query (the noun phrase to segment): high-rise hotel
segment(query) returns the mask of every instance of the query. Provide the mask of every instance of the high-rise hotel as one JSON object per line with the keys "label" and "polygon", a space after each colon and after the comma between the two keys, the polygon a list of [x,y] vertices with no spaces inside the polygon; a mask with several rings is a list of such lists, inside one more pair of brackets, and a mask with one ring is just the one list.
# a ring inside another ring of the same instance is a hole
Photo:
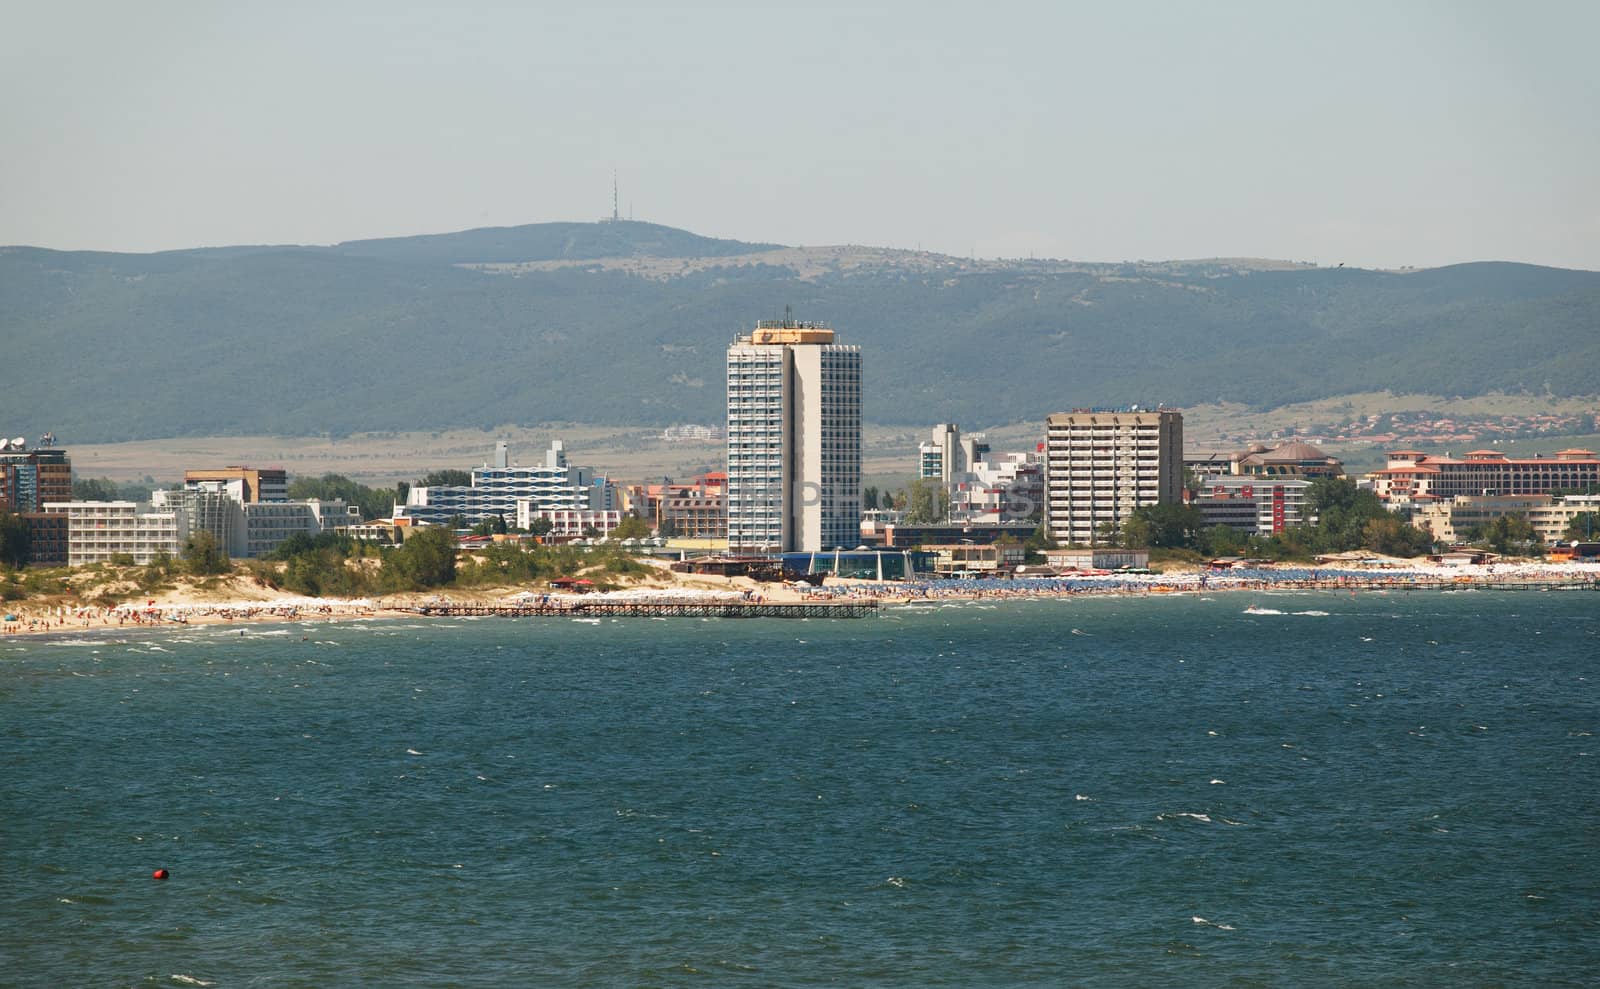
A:
{"label": "high-rise hotel", "polygon": [[1182,415],[1173,409],[1141,410],[1137,406],[1119,409],[1081,409],[1047,418],[1045,523],[1049,537],[1062,545],[1095,546],[1107,525],[1120,528],[1137,508],[1181,501],[1183,462]]}
{"label": "high-rise hotel", "polygon": [[860,541],[861,493],[861,357],[859,347],[835,342],[835,332],[824,323],[788,320],[759,322],[751,334],[737,338],[727,353],[727,501],[729,550],[740,553],[816,551],[853,547]]}

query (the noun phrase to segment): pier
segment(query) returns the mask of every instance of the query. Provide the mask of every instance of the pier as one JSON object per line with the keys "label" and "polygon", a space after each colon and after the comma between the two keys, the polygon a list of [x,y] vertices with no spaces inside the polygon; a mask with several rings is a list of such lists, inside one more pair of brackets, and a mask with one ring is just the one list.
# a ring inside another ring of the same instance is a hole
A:
{"label": "pier", "polygon": [[533,602],[515,605],[451,604],[425,605],[396,609],[428,617],[549,617],[582,618],[739,618],[830,619],[870,617],[878,612],[878,602],[874,600],[853,600],[845,602],[808,602],[792,603],[684,601],[678,602],[581,601],[543,603]]}

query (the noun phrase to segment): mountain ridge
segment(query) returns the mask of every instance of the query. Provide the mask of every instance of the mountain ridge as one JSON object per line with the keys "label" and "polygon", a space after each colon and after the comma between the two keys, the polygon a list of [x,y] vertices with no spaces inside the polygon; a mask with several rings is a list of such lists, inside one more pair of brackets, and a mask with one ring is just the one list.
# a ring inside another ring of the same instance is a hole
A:
{"label": "mountain ridge", "polygon": [[1400,272],[1222,259],[1137,263],[978,260],[857,245],[799,248],[718,239],[632,220],[591,224],[538,224],[315,246],[220,247],[142,255],[0,247],[2,417],[88,442],[211,433],[301,435],[565,420],[654,424],[722,419],[722,350],[733,336],[791,306],[796,317],[827,320],[867,354],[866,418],[890,424],[1027,420],[1068,406],[1162,401],[1178,406],[1223,398],[1259,408],[1371,390],[1473,395],[1497,391],[1591,395],[1600,355],[1600,273],[1506,262],[1480,262]]}

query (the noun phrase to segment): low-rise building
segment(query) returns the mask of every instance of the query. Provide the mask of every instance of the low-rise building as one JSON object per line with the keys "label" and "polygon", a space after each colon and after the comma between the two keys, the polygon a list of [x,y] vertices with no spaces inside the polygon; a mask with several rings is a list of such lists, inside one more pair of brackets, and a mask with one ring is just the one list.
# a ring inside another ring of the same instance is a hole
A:
{"label": "low-rise building", "polygon": [[552,524],[549,536],[571,538],[595,535],[603,537],[608,535],[621,524],[623,513],[617,510],[601,511],[582,509],[547,509],[538,507],[538,502],[533,498],[518,500],[515,504],[513,515],[517,529],[530,530],[536,520],[547,520]]}
{"label": "low-rise building", "polygon": [[1150,554],[1148,550],[1100,547],[1096,548],[1075,548],[1046,550],[1044,554],[1046,563],[1053,568],[1064,570],[1091,570],[1142,569],[1148,567]]}
{"label": "low-rise building", "polygon": [[1412,524],[1430,531],[1436,541],[1450,543],[1464,541],[1476,527],[1489,524],[1504,516],[1522,516],[1548,546],[1564,541],[1566,532],[1573,520],[1585,513],[1600,513],[1600,495],[1570,495],[1560,499],[1543,494],[1512,496],[1459,496],[1446,500],[1428,500],[1409,506]]}
{"label": "low-rise building", "polygon": [[1206,527],[1224,525],[1247,534],[1267,536],[1282,532],[1287,528],[1308,524],[1305,506],[1306,493],[1313,482],[1305,478],[1290,476],[1230,476],[1207,476],[1199,480],[1191,505],[1200,511]]}
{"label": "low-rise building", "polygon": [[1021,543],[993,543],[984,545],[965,543],[939,545],[925,545],[923,549],[934,554],[934,570],[936,574],[947,576],[973,573],[992,574],[1010,572],[1025,562],[1026,550]]}

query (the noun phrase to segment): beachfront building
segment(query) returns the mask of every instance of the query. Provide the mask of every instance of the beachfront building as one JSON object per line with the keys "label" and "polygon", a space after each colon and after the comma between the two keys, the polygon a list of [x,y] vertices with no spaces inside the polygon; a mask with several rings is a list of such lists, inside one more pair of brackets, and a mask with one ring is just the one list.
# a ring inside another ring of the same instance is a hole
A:
{"label": "beachfront building", "polygon": [[654,529],[673,538],[704,540],[725,540],[727,536],[727,473],[720,471],[710,471],[685,484],[666,480],[657,484],[636,485],[626,490],[629,509],[650,523]]}
{"label": "beachfront building", "polygon": [[1475,527],[1492,523],[1500,517],[1518,515],[1524,517],[1548,546],[1563,542],[1568,528],[1573,521],[1585,513],[1600,513],[1600,495],[1571,495],[1561,498],[1540,494],[1504,496],[1459,496],[1444,500],[1428,500],[1412,504],[1409,509],[1412,524],[1430,531],[1437,542],[1453,543],[1465,540]]}
{"label": "beachfront building", "polygon": [[1520,496],[1547,494],[1560,489],[1580,489],[1600,484],[1600,460],[1591,450],[1567,449],[1551,455],[1538,455],[1526,458],[1511,458],[1496,450],[1473,450],[1460,459],[1406,450],[1389,452],[1386,468],[1366,475],[1378,497],[1395,506],[1422,504],[1432,501],[1445,501],[1459,497]]}
{"label": "beachfront building", "polygon": [[257,468],[235,465],[221,468],[185,470],[184,488],[221,490],[237,503],[244,504],[288,501],[287,471],[283,468]]}
{"label": "beachfront building", "polygon": [[511,524],[521,500],[530,501],[533,511],[580,511],[603,512],[621,510],[615,485],[589,467],[569,465],[562,440],[554,440],[540,463],[526,466],[511,462],[506,442],[497,443],[493,462],[471,470],[469,485],[437,485],[410,488],[405,505],[396,509],[396,516],[430,524],[445,524],[458,515],[470,526],[497,516]]}
{"label": "beachfront building", "polygon": [[950,491],[950,519],[970,523],[1007,522],[1041,518],[1045,494],[1044,467],[1041,453],[1024,451],[1006,453],[975,463],[972,469],[954,483]]}
{"label": "beachfront building", "polygon": [[1199,480],[1191,505],[1200,511],[1204,526],[1224,525],[1250,535],[1272,536],[1288,528],[1310,523],[1305,510],[1306,493],[1314,481],[1296,476],[1230,476],[1206,476]]}
{"label": "beachfront building", "polygon": [[1045,523],[1049,538],[1062,545],[1095,545],[1109,529],[1119,529],[1137,508],[1182,501],[1182,413],[1162,408],[1151,410],[1133,406],[1125,408],[1081,409],[1049,416],[1046,422],[1045,499]]}
{"label": "beachfront building", "polygon": [[[360,522],[360,509],[339,500],[288,500],[284,498],[262,499],[263,487],[259,476],[228,476],[222,472],[188,471],[183,489],[152,492],[152,505],[158,509],[183,512],[189,533],[208,531],[226,555],[237,560],[268,556],[292,535],[301,534],[311,537]],[[274,495],[287,488],[269,481],[264,491]],[[229,471],[249,471],[245,468],[225,469]]]}
{"label": "beachfront building", "polygon": [[54,436],[47,435],[35,448],[29,449],[25,438],[0,439],[0,510],[22,513],[40,512],[46,503],[72,501],[72,466],[66,451],[53,446]]}
{"label": "beachfront building", "polygon": [[1044,554],[1047,565],[1058,570],[1092,570],[1143,569],[1148,567],[1150,554],[1148,550],[1107,547],[1088,549],[1058,549],[1046,550]]}
{"label": "beachfront building", "polygon": [[1013,571],[1025,562],[1026,548],[1018,542],[983,544],[961,543],[923,545],[921,549],[934,555],[934,574],[942,576],[991,575]]}
{"label": "beachfront building", "polygon": [[552,523],[548,536],[563,538],[576,538],[588,536],[606,537],[622,523],[623,513],[619,510],[555,509],[541,508],[534,498],[522,498],[516,502],[512,524],[523,530],[531,530],[535,521],[544,520]]}
{"label": "beachfront building", "polygon": [[111,561],[113,557],[130,558],[135,564],[146,564],[159,557],[176,557],[188,533],[187,522],[182,509],[156,510],[141,513],[139,504],[129,501],[67,501],[47,504],[45,513],[65,515],[67,522],[67,564],[74,567]]}
{"label": "beachfront building", "polygon": [[973,434],[963,437],[957,424],[941,423],[932,428],[930,441],[919,444],[918,456],[919,478],[939,480],[948,490],[988,457],[990,448],[983,433]]}
{"label": "beachfront building", "polygon": [[859,347],[837,343],[834,331],[823,323],[788,320],[760,322],[751,334],[738,337],[727,351],[727,536],[730,551],[765,553],[797,551],[811,552],[856,545],[861,512],[861,356]]}

